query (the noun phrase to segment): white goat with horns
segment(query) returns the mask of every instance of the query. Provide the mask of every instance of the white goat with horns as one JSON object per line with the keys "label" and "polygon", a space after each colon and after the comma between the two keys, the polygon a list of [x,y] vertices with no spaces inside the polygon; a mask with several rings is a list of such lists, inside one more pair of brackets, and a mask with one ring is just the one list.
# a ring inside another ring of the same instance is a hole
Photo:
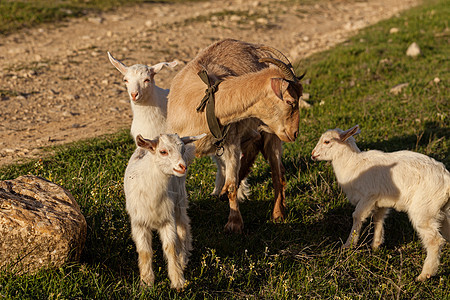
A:
{"label": "white goat with horns", "polygon": [[141,284],[154,285],[154,274],[152,268],[152,230],[158,230],[166,259],[168,263],[168,275],[171,281],[171,288],[181,289],[184,285],[185,280],[183,275],[183,271],[188,261],[189,252],[192,248],[191,241],[190,221],[187,212],[188,202],[185,187],[185,176],[187,168],[186,162],[193,159],[195,147],[185,147],[185,145],[203,137],[204,135],[180,138],[175,134],[163,134],[152,140],[145,139],[139,134],[136,139],[138,147],[131,157],[125,172],[124,183],[124,188],[126,200],[126,208],[130,217],[132,235],[138,254]]}
{"label": "white goat with horns", "polygon": [[422,281],[436,274],[439,265],[440,251],[446,240],[450,242],[450,174],[443,164],[425,155],[409,151],[402,151],[387,153],[375,150],[361,152],[355,142],[353,135],[360,133],[359,126],[357,125],[350,129],[345,131],[338,129],[326,131],[320,138],[318,143],[312,152],[312,160],[318,160],[331,161],[338,182],[352,204],[356,206],[353,216],[353,226],[344,247],[349,247],[356,244],[358,240],[362,224],[366,218],[373,214],[374,234],[372,248],[377,249],[383,241],[383,221],[390,207],[407,213],[411,222],[418,233],[427,252],[427,256],[421,273],[416,279]]}

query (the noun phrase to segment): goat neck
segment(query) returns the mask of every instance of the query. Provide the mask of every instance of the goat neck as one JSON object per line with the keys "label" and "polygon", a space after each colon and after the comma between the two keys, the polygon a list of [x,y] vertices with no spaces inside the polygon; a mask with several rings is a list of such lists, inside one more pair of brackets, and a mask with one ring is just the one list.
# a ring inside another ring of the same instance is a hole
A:
{"label": "goat neck", "polygon": [[[260,114],[260,110],[258,108],[258,102],[263,102],[268,95],[273,92],[270,87],[270,78],[280,77],[279,71],[273,68],[267,68],[258,72],[245,74],[237,77],[229,77],[220,84],[216,96],[216,116],[223,125],[236,122],[246,119],[254,117],[258,118]],[[271,106],[271,103],[259,103],[262,104]],[[278,101],[282,100],[274,99]]]}
{"label": "goat neck", "polygon": [[336,143],[335,147],[339,149],[338,152],[336,148],[331,163],[336,176],[338,183],[343,184],[351,180],[356,176],[355,171],[360,163],[361,159],[361,152],[356,152],[349,144],[345,143]]}

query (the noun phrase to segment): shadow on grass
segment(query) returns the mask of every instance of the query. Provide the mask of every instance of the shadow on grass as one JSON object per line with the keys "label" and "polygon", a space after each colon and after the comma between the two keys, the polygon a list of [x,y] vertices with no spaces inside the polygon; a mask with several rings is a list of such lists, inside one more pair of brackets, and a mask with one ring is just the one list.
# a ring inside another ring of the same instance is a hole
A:
{"label": "shadow on grass", "polygon": [[[383,141],[379,141],[368,143],[360,143],[362,149],[374,149],[389,152],[404,150],[408,150],[415,151],[416,148],[421,147],[425,147],[431,143],[429,142],[433,140],[450,139],[450,128],[446,127],[440,127],[437,122],[431,122],[429,121],[424,124],[424,130],[419,132],[417,135],[413,135],[395,136]],[[446,161],[446,165],[448,166],[448,158],[450,153],[450,149],[448,147],[443,155]],[[433,157],[433,154],[430,155]]]}

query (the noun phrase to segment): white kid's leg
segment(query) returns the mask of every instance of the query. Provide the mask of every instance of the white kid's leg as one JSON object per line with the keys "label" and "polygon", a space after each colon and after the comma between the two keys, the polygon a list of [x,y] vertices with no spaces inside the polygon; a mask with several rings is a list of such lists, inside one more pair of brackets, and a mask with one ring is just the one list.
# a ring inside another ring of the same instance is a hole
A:
{"label": "white kid's leg", "polygon": [[131,226],[132,236],[134,241],[136,245],[136,249],[138,253],[138,263],[139,267],[141,284],[144,284],[150,286],[154,285],[154,274],[152,268],[152,232],[150,228],[140,223],[133,223],[132,221]]}
{"label": "white kid's leg", "polygon": [[348,248],[352,246],[356,246],[359,239],[360,232],[363,222],[370,216],[373,206],[373,202],[369,200],[370,201],[363,201],[366,199],[362,199],[357,205],[353,214],[353,223],[351,231],[349,236],[346,242],[343,246],[343,248]]}
{"label": "white kid's leg", "polygon": [[373,215],[374,229],[374,235],[372,245],[372,249],[376,251],[379,247],[384,241],[384,220],[387,215],[389,208],[380,208],[376,209]]}
{"label": "white kid's leg", "polygon": [[183,274],[183,269],[178,259],[177,246],[175,245],[179,242],[174,222],[167,222],[163,227],[159,228],[159,233],[163,248],[164,254],[167,260],[168,266],[168,275],[171,281],[171,287],[179,290],[183,288],[185,281]]}

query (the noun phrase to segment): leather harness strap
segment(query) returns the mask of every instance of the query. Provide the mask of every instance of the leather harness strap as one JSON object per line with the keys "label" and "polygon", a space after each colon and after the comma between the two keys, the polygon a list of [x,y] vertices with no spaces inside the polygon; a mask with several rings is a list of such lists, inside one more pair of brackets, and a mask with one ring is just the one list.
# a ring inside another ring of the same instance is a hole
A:
{"label": "leather harness strap", "polygon": [[215,115],[215,98],[214,93],[218,90],[218,86],[223,80],[216,81],[213,85],[211,82],[206,71],[203,70],[198,72],[198,74],[201,79],[208,87],[205,92],[205,95],[201,101],[200,105],[197,108],[197,112],[202,112],[206,109],[206,117],[209,129],[211,133],[215,139],[214,145],[216,146],[216,155],[220,157],[223,153],[224,149],[223,144],[224,146],[226,136],[229,130],[229,124],[224,126],[220,125],[218,120]]}

